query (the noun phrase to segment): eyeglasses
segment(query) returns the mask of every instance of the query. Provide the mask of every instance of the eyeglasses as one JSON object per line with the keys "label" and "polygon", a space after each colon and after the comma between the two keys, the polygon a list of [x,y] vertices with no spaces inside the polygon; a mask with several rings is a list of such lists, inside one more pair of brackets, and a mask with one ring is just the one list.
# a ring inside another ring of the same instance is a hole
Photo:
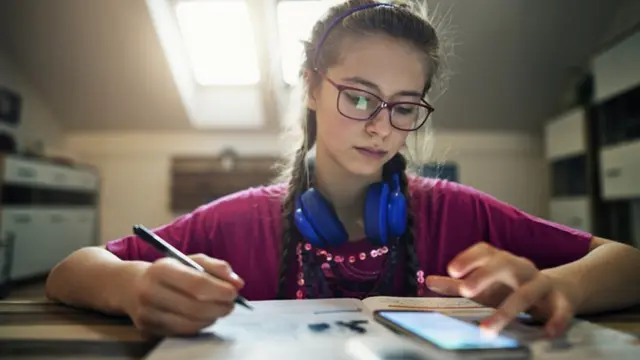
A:
{"label": "eyeglasses", "polygon": [[417,130],[425,124],[430,114],[434,111],[433,107],[421,99],[421,103],[413,102],[388,102],[384,100],[377,95],[359,88],[337,84],[322,73],[317,71],[320,75],[338,90],[337,103],[337,108],[340,114],[350,119],[362,121],[368,121],[374,118],[383,109],[388,109],[389,113],[389,120],[392,127],[404,131],[413,131]]}

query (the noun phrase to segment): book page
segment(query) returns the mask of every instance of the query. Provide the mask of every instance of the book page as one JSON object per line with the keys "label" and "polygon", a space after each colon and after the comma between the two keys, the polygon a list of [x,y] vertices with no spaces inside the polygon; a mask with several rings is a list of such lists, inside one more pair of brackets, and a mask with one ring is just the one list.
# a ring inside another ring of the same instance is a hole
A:
{"label": "book page", "polygon": [[377,310],[402,310],[435,311],[459,314],[474,314],[480,316],[491,313],[494,309],[487,307],[468,299],[460,297],[450,298],[452,297],[410,297],[412,298],[378,296],[367,298],[362,301],[367,312],[371,313]]}

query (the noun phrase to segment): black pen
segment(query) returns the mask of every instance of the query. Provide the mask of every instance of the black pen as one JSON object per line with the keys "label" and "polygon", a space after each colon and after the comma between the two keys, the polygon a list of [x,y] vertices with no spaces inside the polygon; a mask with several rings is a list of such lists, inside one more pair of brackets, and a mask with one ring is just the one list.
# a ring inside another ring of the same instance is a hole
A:
{"label": "black pen", "polygon": [[[158,250],[165,254],[165,256],[173,258],[190,267],[202,272],[206,273],[206,270],[200,265],[155,234],[142,225],[138,224],[133,226],[133,233]],[[235,302],[249,309],[253,309],[248,303],[246,299],[241,296],[236,296]]]}

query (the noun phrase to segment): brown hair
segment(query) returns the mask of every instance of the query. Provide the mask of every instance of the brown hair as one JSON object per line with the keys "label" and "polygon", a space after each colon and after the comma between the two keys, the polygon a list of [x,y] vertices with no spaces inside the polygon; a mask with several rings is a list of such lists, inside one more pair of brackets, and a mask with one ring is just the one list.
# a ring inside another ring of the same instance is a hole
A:
{"label": "brown hair", "polygon": [[[299,100],[304,101],[310,90],[319,84],[319,76],[315,70],[323,71],[340,61],[340,47],[346,36],[383,34],[407,43],[424,54],[424,65],[428,75],[423,90],[424,99],[442,65],[441,48],[435,28],[429,19],[426,6],[423,2],[394,3],[395,6],[380,6],[364,8],[338,19],[353,8],[378,2],[371,0],[348,0],[329,9],[323,18],[318,21],[313,28],[309,40],[304,43],[304,56],[300,73],[303,96]],[[287,294],[290,265],[295,263],[295,247],[304,240],[294,224],[295,199],[310,187],[310,175],[307,162],[308,150],[314,147],[316,139],[316,112],[304,106],[299,106],[304,112],[298,116],[287,134],[292,137],[286,141],[293,144],[295,151],[289,155],[282,169],[279,181],[288,183],[287,193],[283,202],[283,230],[282,252],[278,288],[278,298],[287,298],[292,295]],[[406,296],[417,293],[416,273],[419,265],[414,247],[413,215],[408,211],[407,229],[398,242],[391,246],[379,293],[383,294],[391,291],[396,260],[399,255],[405,257],[407,266],[404,276]],[[407,157],[416,159],[415,164],[425,163],[420,157],[428,152],[430,127],[428,122],[418,131],[411,133],[415,151],[411,155],[410,146],[405,147],[406,156],[398,152],[383,168],[383,180],[390,182],[394,173],[400,174],[401,189],[409,202],[407,171]],[[328,297],[328,287],[315,254],[303,248],[302,253],[306,297]],[[330,29],[330,24],[339,19]]]}

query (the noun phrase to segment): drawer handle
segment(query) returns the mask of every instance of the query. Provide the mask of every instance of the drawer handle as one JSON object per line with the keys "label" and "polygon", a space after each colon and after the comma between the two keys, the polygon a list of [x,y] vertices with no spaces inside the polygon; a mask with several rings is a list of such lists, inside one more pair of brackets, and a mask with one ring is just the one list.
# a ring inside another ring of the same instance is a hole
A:
{"label": "drawer handle", "polygon": [[17,173],[18,177],[25,178],[32,178],[36,176],[38,174],[37,173],[35,169],[20,167],[17,169]]}
{"label": "drawer handle", "polygon": [[32,219],[33,218],[29,215],[14,215],[14,222],[17,223],[25,224],[26,223],[30,223]]}
{"label": "drawer handle", "polygon": [[622,169],[618,168],[610,168],[612,169],[607,169],[605,172],[605,176],[608,178],[615,178],[620,176],[622,172]]}

